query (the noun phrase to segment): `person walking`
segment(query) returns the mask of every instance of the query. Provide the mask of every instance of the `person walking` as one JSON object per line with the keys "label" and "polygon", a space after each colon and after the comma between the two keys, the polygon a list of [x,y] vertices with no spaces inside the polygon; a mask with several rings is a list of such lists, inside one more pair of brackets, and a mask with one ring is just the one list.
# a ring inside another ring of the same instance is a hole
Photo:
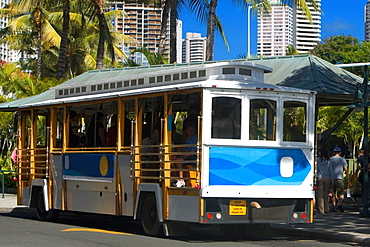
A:
{"label": "person walking", "polygon": [[348,176],[348,172],[347,165],[348,167],[346,160],[340,156],[341,154],[341,150],[338,146],[333,149],[333,155],[329,160],[329,170],[330,176],[332,180],[333,186],[333,196],[336,200],[333,200],[333,212],[337,212],[339,208],[340,212],[344,212],[344,210],[342,204],[344,197],[344,189],[343,174],[345,171],[347,178]]}
{"label": "person walking", "polygon": [[329,211],[329,196],[328,196],[330,188],[330,184],[331,180],[330,181],[329,166],[329,156],[327,151],[324,148],[319,151],[317,161],[317,171],[318,187],[317,202],[320,214],[328,213]]}

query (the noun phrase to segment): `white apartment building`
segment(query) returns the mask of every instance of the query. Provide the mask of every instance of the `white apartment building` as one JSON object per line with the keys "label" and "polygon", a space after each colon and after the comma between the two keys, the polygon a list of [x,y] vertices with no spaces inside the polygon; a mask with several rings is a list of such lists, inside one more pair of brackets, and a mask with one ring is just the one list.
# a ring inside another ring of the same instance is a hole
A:
{"label": "white apartment building", "polygon": [[[315,47],[321,40],[321,19],[320,12],[314,10],[314,9],[311,5],[310,9],[312,17],[312,22],[306,19],[306,16],[295,5],[291,6],[281,4],[280,0],[270,0],[271,10],[268,12],[259,11],[257,23],[257,55],[266,57],[269,56],[285,56],[288,45],[292,45],[296,49],[298,53],[307,53]],[[321,0],[317,0],[319,7]]]}
{"label": "white apartment building", "polygon": [[205,61],[206,51],[206,37],[201,37],[201,33],[194,33],[188,32],[186,33],[186,37],[182,42],[182,62],[185,63],[200,62]]}
{"label": "white apartment building", "polygon": [[[132,44],[127,46],[122,43],[121,49],[128,55],[133,50],[137,48],[146,47],[151,52],[158,52],[159,39],[161,27],[162,8],[155,6],[145,6],[136,2],[115,2],[113,1],[109,3],[111,10],[121,10],[124,12],[122,17],[115,18],[112,22],[117,31],[133,38],[137,41],[137,44]],[[181,39],[178,38],[182,31],[182,25],[181,21],[177,21],[177,51],[177,60],[181,62]],[[170,33],[169,24],[168,22],[165,43],[165,57],[169,57],[170,47]],[[148,65],[146,58],[139,53],[136,53],[130,56],[135,62],[144,65]]]}
{"label": "white apartment building", "polygon": [[364,8],[364,21],[365,33],[364,38],[365,36],[365,41],[370,41],[370,0],[368,0]]}
{"label": "white apartment building", "polygon": [[[321,41],[321,12],[315,10],[311,3],[308,3],[309,7],[312,17],[312,22],[310,22],[302,11],[295,6],[294,9],[294,17],[295,15],[294,27],[295,35],[293,35],[293,45],[299,53],[307,53],[311,50],[315,48],[317,44]],[[321,0],[316,0],[318,6],[321,6]]]}
{"label": "white apartment building", "polygon": [[[5,43],[1,44],[0,45],[0,60],[7,62],[15,62],[19,61],[20,57],[19,52],[9,49],[8,45]],[[0,27],[1,29],[5,28],[8,24],[8,20],[5,18],[0,18]],[[0,8],[4,8],[5,6],[6,5],[10,3],[10,0],[1,0],[0,3]]]}
{"label": "white apartment building", "polygon": [[293,43],[293,10],[291,6],[285,5],[281,5],[279,0],[270,1],[271,6],[271,10],[268,12],[262,12],[260,9],[258,14],[257,29],[257,55],[265,57],[268,56],[281,56],[285,55],[285,51],[288,45]]}

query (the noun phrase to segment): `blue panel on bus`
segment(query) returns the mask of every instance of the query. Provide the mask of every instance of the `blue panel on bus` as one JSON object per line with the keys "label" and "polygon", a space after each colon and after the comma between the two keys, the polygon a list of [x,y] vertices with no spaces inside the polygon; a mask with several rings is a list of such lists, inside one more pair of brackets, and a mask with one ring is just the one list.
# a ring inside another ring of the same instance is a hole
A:
{"label": "blue panel on bus", "polygon": [[77,179],[81,178],[88,179],[86,178],[97,179],[107,179],[111,180],[114,176],[114,165],[115,155],[111,154],[88,154],[79,153],[75,154],[67,154],[63,156],[63,178],[72,178]]}
{"label": "blue panel on bus", "polygon": [[[261,149],[253,148],[218,147],[217,147],[210,147],[209,174],[209,184],[212,185],[299,185],[305,180],[311,169],[310,164],[302,150],[298,149],[269,149],[265,148]],[[281,176],[280,171],[280,162],[283,157],[290,157],[293,161],[293,171],[292,176],[288,177]]]}

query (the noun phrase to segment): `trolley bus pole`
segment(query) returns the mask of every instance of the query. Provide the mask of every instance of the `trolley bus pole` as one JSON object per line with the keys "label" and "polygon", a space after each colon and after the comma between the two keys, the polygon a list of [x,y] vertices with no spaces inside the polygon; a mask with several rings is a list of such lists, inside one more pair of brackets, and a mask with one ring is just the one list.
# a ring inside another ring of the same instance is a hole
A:
{"label": "trolley bus pole", "polygon": [[360,216],[363,217],[370,217],[370,212],[368,208],[369,207],[368,202],[369,198],[368,197],[368,190],[369,192],[368,184],[369,186],[368,179],[368,165],[369,161],[368,150],[368,65],[365,65],[364,68],[364,83],[363,81],[364,87],[363,105],[364,109],[364,142],[363,146],[364,152],[363,173],[363,186],[364,206],[363,210],[360,212]]}

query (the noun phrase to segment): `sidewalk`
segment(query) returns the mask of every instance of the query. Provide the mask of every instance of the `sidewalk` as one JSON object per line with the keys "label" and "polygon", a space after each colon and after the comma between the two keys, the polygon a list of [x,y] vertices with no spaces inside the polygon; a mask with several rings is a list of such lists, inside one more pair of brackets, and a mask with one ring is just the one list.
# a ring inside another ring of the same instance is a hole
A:
{"label": "sidewalk", "polygon": [[[310,224],[299,224],[295,225],[285,224],[271,224],[271,232],[275,234],[300,236],[315,239],[325,239],[346,242],[354,242],[366,246],[370,246],[370,217],[362,218],[359,214],[360,210],[352,204],[348,203],[343,205],[346,212],[332,212],[325,214],[315,214],[314,223]],[[9,213],[17,211],[20,212],[28,212],[26,207],[16,205],[16,194],[4,194],[4,199],[0,193],[0,213]]]}
{"label": "sidewalk", "polygon": [[332,212],[325,214],[314,214],[314,223],[310,224],[299,224],[295,225],[285,224],[271,224],[271,231],[274,233],[284,235],[291,235],[311,238],[316,239],[324,239],[345,242],[354,242],[362,245],[363,246],[370,246],[370,216],[365,218],[359,216],[360,209],[350,204],[343,204],[345,212]]}
{"label": "sidewalk", "polygon": [[15,210],[24,210],[28,209],[27,207],[23,206],[17,206],[17,195],[15,194],[4,193],[4,199],[2,193],[0,193],[0,213],[10,213],[14,211]]}

